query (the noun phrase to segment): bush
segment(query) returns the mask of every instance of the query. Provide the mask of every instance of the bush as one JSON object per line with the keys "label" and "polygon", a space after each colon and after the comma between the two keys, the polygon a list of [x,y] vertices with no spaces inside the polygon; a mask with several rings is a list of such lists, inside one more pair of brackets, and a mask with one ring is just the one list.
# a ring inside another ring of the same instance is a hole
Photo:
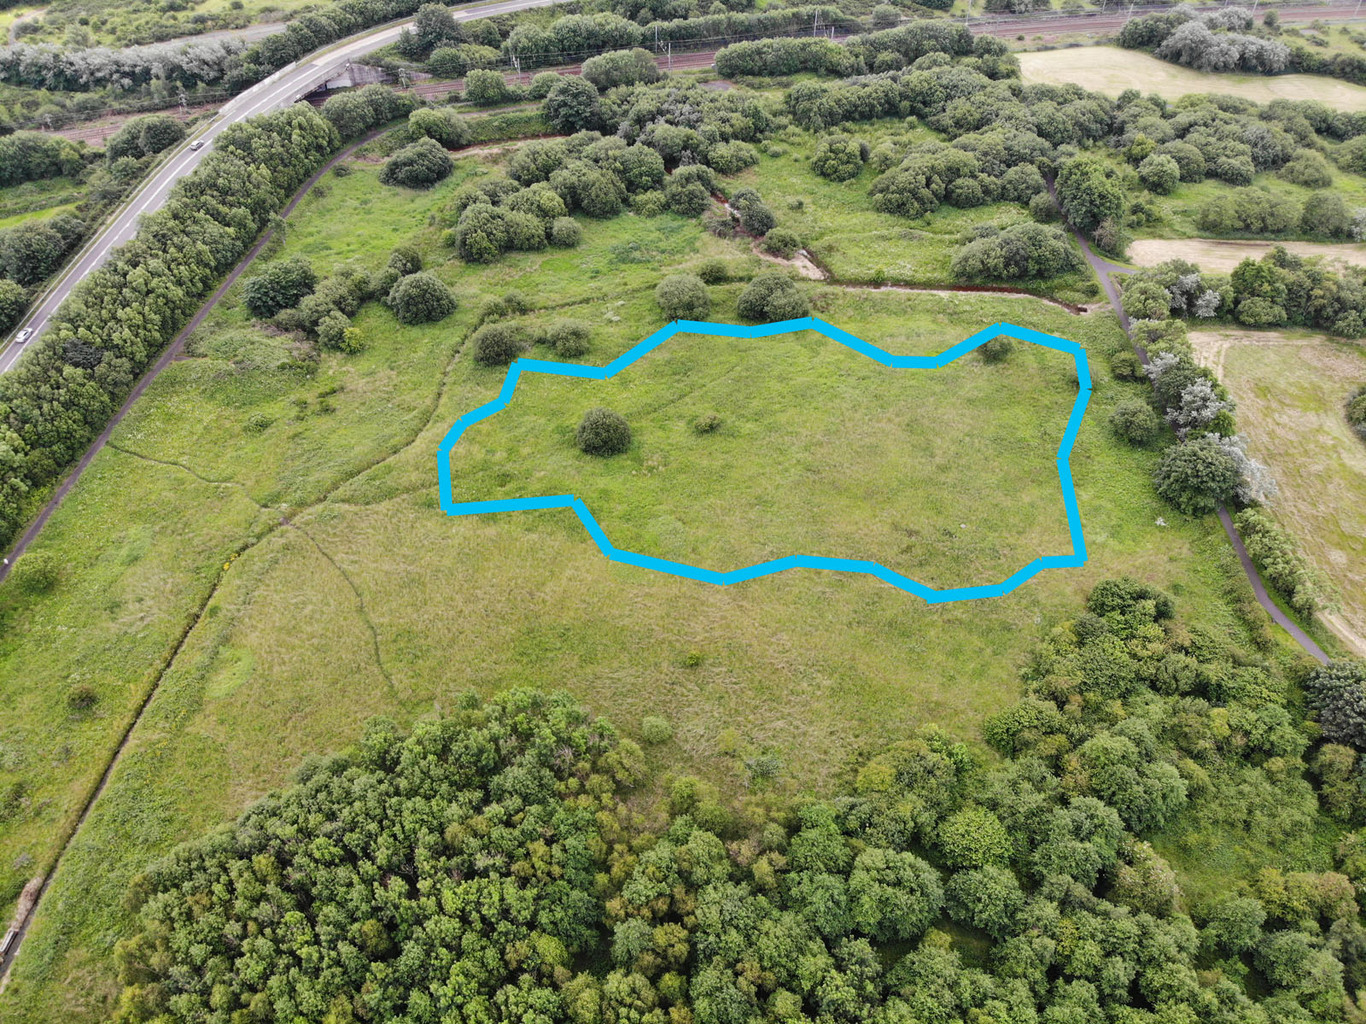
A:
{"label": "bush", "polygon": [[393,287],[385,300],[400,322],[406,324],[418,324],[440,321],[457,309],[456,299],[447,286],[430,272],[419,272],[401,278]]}
{"label": "bush", "polygon": [[987,226],[979,229],[981,236],[960,247],[955,254],[951,266],[954,275],[965,280],[1014,280],[1047,278],[1079,269],[1083,262],[1069,239],[1060,229],[1035,223],[1023,223],[1000,230]]}
{"label": "bush", "polygon": [[677,274],[664,278],[657,286],[655,292],[656,301],[668,320],[705,320],[710,313],[711,301],[707,287],[699,277],[689,274]]}
{"label": "bush", "polygon": [[753,147],[742,141],[734,140],[713,146],[707,156],[708,164],[721,174],[731,175],[758,164],[758,153]]}
{"label": "bush", "polygon": [[604,457],[620,454],[629,448],[631,441],[631,430],[625,419],[618,413],[601,407],[591,409],[584,414],[576,433],[576,439],[579,449],[587,454]]}
{"label": "bush", "polygon": [[423,265],[421,256],[416,249],[410,246],[402,245],[395,248],[391,253],[387,262],[386,266],[397,271],[400,277],[419,272],[423,269]]}
{"label": "bush", "polygon": [[745,230],[757,236],[762,236],[776,226],[776,218],[769,207],[764,204],[757,192],[749,188],[737,189],[731,199],[731,207],[739,214],[741,225]]}
{"label": "bush", "polygon": [[511,98],[506,82],[501,72],[489,69],[471,69],[465,77],[465,98],[476,105],[494,105],[506,102]]}
{"label": "bush", "polygon": [[600,121],[598,90],[592,83],[580,77],[564,77],[551,88],[543,104],[543,112],[547,121],[559,132],[568,133],[595,129]]}
{"label": "bush", "polygon": [[1163,454],[1153,477],[1158,494],[1187,515],[1199,515],[1213,512],[1219,505],[1232,499],[1241,480],[1239,468],[1233,458],[1211,434],[1186,442],[1172,445]]}
{"label": "bush", "polygon": [[587,324],[576,320],[562,320],[554,323],[547,333],[547,341],[557,355],[566,358],[577,358],[586,354],[590,347],[591,330]]}
{"label": "bush", "polygon": [[1300,152],[1283,166],[1277,173],[1279,177],[1294,184],[1309,188],[1326,188],[1332,184],[1332,174],[1323,156],[1316,152],[1305,150]]}
{"label": "bush", "polygon": [[672,180],[663,191],[669,209],[680,216],[693,218],[701,215],[711,208],[712,202],[711,195],[700,182],[681,183]]}
{"label": "bush", "polygon": [[582,230],[580,226],[573,218],[567,216],[555,218],[552,223],[549,236],[551,244],[557,247],[564,248],[575,247],[580,244],[582,237]]}
{"label": "bush", "polygon": [[846,181],[857,177],[868,157],[869,148],[867,143],[851,136],[837,135],[826,137],[819,142],[811,161],[812,168],[818,175],[834,181]]}
{"label": "bush", "polygon": [[764,239],[763,248],[767,252],[785,259],[790,259],[803,247],[799,238],[792,230],[781,228],[774,228],[768,232]]}
{"label": "bush", "polygon": [[1014,340],[1006,335],[997,335],[981,345],[979,352],[984,362],[991,363],[1005,362],[1014,350]]}
{"label": "bush", "polygon": [[453,171],[454,163],[440,143],[430,138],[423,138],[397,151],[386,163],[380,173],[380,182],[387,185],[414,188],[428,188],[447,177]]}
{"label": "bush", "polygon": [[742,292],[738,302],[738,310],[741,317],[751,322],[766,323],[802,318],[810,315],[810,308],[806,298],[788,276],[778,271],[764,271],[755,276]]}
{"label": "bush", "polygon": [[49,552],[41,551],[26,553],[15,562],[10,573],[10,581],[21,591],[32,594],[44,593],[53,589],[59,580],[61,573],[61,565],[57,558]]}
{"label": "bush", "polygon": [[1029,200],[1028,205],[1029,214],[1034,221],[1041,223],[1050,223],[1059,219],[1061,215],[1053,198],[1047,191],[1040,191],[1032,196]]}
{"label": "bush", "polygon": [[601,92],[619,86],[657,82],[662,76],[655,61],[649,52],[640,48],[628,50],[618,50],[599,54],[583,62],[581,69],[581,74]]}
{"label": "bush", "polygon": [[518,325],[505,322],[486,323],[478,329],[471,338],[472,353],[475,361],[486,366],[507,366],[526,349],[527,343],[524,332]]}
{"label": "bush", "polygon": [[[729,280],[729,272],[726,264],[722,259],[712,258],[703,262],[697,269],[697,276],[705,283],[709,285],[724,283]],[[1363,410],[1366,414],[1366,402],[1363,402]]]}
{"label": "bush", "polygon": [[561,79],[560,75],[552,71],[547,71],[536,74],[530,81],[527,92],[529,99],[538,100],[544,100],[552,89]]}
{"label": "bush", "polygon": [[646,716],[642,719],[641,728],[641,737],[647,743],[654,745],[666,743],[673,737],[673,728],[666,718],[658,716]]}
{"label": "bush", "polygon": [[467,143],[469,138],[469,132],[466,124],[449,111],[430,108],[419,108],[409,113],[408,124],[413,133],[433,140],[446,149],[455,149]]}
{"label": "bush", "polygon": [[1120,402],[1110,414],[1109,423],[1116,435],[1137,446],[1146,445],[1157,437],[1162,427],[1162,421],[1148,403],[1130,398]]}
{"label": "bush", "polygon": [[342,312],[334,310],[321,318],[317,325],[316,330],[319,343],[324,349],[339,351],[348,354],[353,354],[363,349],[359,331],[352,327],[350,319]]}
{"label": "bush", "polygon": [[281,310],[295,306],[305,296],[313,291],[317,282],[316,275],[308,261],[302,257],[293,257],[286,260],[271,263],[259,274],[246,280],[243,286],[243,300],[249,311],[255,316],[263,319],[272,317]]}
{"label": "bush", "polygon": [[1295,610],[1306,617],[1312,615],[1322,603],[1315,575],[1290,535],[1268,515],[1259,509],[1249,508],[1238,513],[1234,521],[1241,533],[1248,551],[1267,581],[1281,593]]}
{"label": "bush", "polygon": [[1360,438],[1366,441],[1366,386],[1356,390],[1349,398],[1345,407],[1345,415],[1348,423]]}
{"label": "bush", "polygon": [[722,418],[716,412],[709,412],[699,415],[693,422],[692,427],[695,433],[703,435],[716,431],[722,424]]}

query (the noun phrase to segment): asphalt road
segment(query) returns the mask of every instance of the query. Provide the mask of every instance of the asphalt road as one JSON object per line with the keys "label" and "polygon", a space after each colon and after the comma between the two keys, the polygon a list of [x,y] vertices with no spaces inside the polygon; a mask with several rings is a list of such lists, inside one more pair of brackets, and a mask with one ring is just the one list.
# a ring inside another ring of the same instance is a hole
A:
{"label": "asphalt road", "polygon": [[[202,140],[204,145],[197,150],[188,149],[188,142],[163,163],[134,195],[133,199],[80,251],[56,285],[30,313],[18,330],[33,330],[23,345],[11,343],[0,355],[0,372],[7,372],[42,333],[50,317],[84,277],[100,267],[115,248],[134,237],[142,214],[160,209],[177,180],[194,170],[211,150],[215,138],[230,124],[289,106],[332,77],[351,60],[357,59],[396,40],[408,21],[358,36],[304,61],[286,66],[228,102],[204,130],[195,134],[192,141]],[[560,0],[506,0],[474,8],[452,10],[455,20],[469,20],[550,5]]]}

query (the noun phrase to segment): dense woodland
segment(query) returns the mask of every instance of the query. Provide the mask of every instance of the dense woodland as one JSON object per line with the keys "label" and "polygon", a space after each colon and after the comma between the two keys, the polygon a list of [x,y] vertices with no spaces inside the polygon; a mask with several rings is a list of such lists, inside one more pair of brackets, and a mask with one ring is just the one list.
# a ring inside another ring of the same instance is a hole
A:
{"label": "dense woodland", "polygon": [[[1358,759],[1366,738],[1366,666],[1290,667],[1182,623],[1170,596],[1124,578],[1098,584],[1081,615],[1049,632],[1025,672],[1025,696],[986,723],[989,755],[930,727],[850,767],[848,789],[834,800],[778,800],[761,787],[734,804],[694,777],[653,777],[639,748],[565,695],[510,691],[401,732],[389,721],[374,721],[355,750],[305,763],[294,786],[255,805],[236,822],[179,849],[132,884],[140,931],[120,944],[120,1021],[474,1021],[741,1024],[764,1021],[919,1022],[1315,1022],[1358,1019],[1351,994],[1366,986],[1366,941],[1357,894],[1364,875]],[[1275,845],[1298,843],[1323,813],[1337,822],[1335,852],[1316,873],[1265,868],[1193,902],[1153,841],[1186,825]],[[1292,699],[1304,684],[1321,724],[1306,723]],[[652,719],[648,739],[667,743],[668,724]]]}

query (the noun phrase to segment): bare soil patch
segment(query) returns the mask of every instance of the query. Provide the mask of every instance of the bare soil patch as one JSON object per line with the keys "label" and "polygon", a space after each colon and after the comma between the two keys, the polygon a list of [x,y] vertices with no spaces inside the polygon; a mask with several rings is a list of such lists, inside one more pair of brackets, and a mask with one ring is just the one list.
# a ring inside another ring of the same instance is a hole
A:
{"label": "bare soil patch", "polygon": [[1337,244],[1294,241],[1282,242],[1247,240],[1188,239],[1143,239],[1130,243],[1129,258],[1139,266],[1152,266],[1171,259],[1187,260],[1208,272],[1224,273],[1230,271],[1246,258],[1258,259],[1279,243],[1293,254],[1305,257],[1323,257],[1328,260],[1358,266],[1366,266],[1366,244]]}

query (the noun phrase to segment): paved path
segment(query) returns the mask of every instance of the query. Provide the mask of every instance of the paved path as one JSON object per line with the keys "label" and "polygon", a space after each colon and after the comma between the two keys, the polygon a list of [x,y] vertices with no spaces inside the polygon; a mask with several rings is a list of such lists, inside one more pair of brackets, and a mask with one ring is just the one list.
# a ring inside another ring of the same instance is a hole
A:
{"label": "paved path", "polygon": [[[1220,504],[1218,516],[1243,568],[1257,601],[1273,620],[1279,625],[1307,652],[1323,665],[1330,660],[1320,646],[1283,612],[1271,597],[1237,530],[1227,509]],[[1117,315],[1123,328],[1132,341],[1132,325],[1123,308],[1115,276],[1134,272],[1095,253],[1084,236],[1067,221],[1067,226],[1079,243],[1087,262],[1098,278]],[[1142,346],[1134,344],[1135,351],[1143,364],[1147,366],[1148,356]],[[1057,201],[1053,182],[1049,181],[1048,186]]]}
{"label": "paved path", "polygon": [[[175,183],[195,169],[212,148],[213,140],[230,124],[289,106],[335,75],[347,63],[393,42],[411,22],[404,22],[363,33],[277,71],[228,102],[214,119],[159,167],[117,214],[84,247],[17,329],[32,329],[24,346],[12,344],[0,354],[0,373],[12,368],[27,347],[40,336],[48,320],[83,278],[103,265],[113,249],[135,236],[142,215],[157,210],[164,204]],[[561,0],[502,0],[478,7],[453,10],[452,15],[458,22],[553,5]],[[197,151],[188,148],[192,140],[204,143]]]}

